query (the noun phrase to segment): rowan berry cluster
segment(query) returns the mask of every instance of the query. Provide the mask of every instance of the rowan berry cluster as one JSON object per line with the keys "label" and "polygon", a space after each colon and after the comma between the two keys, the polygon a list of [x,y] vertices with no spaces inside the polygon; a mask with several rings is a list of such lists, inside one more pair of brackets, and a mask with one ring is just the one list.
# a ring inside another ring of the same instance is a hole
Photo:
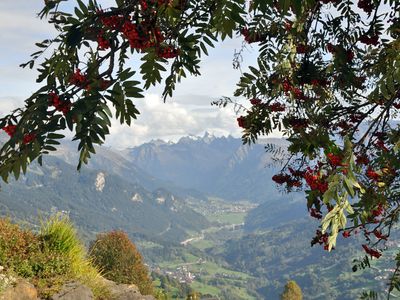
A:
{"label": "rowan berry cluster", "polygon": [[242,128],[246,128],[246,118],[243,116],[241,116],[237,118],[238,126]]}
{"label": "rowan berry cluster", "polygon": [[378,251],[371,248],[368,245],[364,244],[362,246],[366,253],[372,256],[373,257],[379,258],[382,254]]}
{"label": "rowan berry cluster", "polygon": [[329,237],[327,233],[323,233],[319,230],[316,230],[316,234],[314,238],[313,238],[311,242],[311,246],[316,245],[314,244],[324,245],[324,249],[327,250],[329,249],[328,240]]}
{"label": "rowan berry cluster", "polygon": [[344,165],[342,163],[343,158],[339,155],[336,155],[332,153],[328,153],[327,156],[328,159],[331,165],[337,167],[335,166],[340,166]]}
{"label": "rowan berry cluster", "polygon": [[244,37],[245,41],[250,44],[251,43],[261,42],[265,40],[265,36],[262,34],[253,30],[251,30],[247,28],[243,28],[241,31],[241,33]]}
{"label": "rowan berry cluster", "polygon": [[281,173],[277,174],[272,177],[272,180],[278,184],[282,185],[285,184],[288,188],[297,187],[301,187],[302,185],[302,181],[304,174],[304,172],[299,170],[294,170],[290,167],[289,170],[290,174],[285,173]]}
{"label": "rowan berry cluster", "polygon": [[369,14],[373,11],[374,7],[374,5],[371,0],[359,0],[358,3],[358,7],[362,9],[365,12]]}
{"label": "rowan berry cluster", "polygon": [[8,125],[2,128],[10,137],[13,137],[16,131],[16,125],[15,125],[9,124],[11,125]]}
{"label": "rowan berry cluster", "polygon": [[292,83],[287,79],[285,79],[282,83],[282,88],[284,93],[285,93],[288,97],[291,93],[295,99],[302,100],[308,100],[308,97],[306,96],[301,88],[292,85]]}
{"label": "rowan berry cluster", "polygon": [[86,88],[88,81],[86,76],[82,74],[80,69],[76,69],[75,73],[72,74],[70,80],[69,80],[71,84],[75,85],[78,87],[82,88]]}
{"label": "rowan berry cluster", "polygon": [[105,50],[109,48],[110,48],[110,41],[108,39],[104,38],[104,31],[100,31],[97,37],[98,46],[99,50]]}
{"label": "rowan berry cluster", "polygon": [[160,58],[167,58],[165,59],[173,58],[177,57],[180,53],[180,50],[175,48],[171,46],[167,46],[165,47],[160,47],[157,49],[157,53]]}
{"label": "rowan berry cluster", "polygon": [[49,103],[50,105],[55,107],[56,110],[61,112],[65,115],[70,111],[72,107],[72,103],[68,100],[62,100],[61,101],[60,96],[53,92],[49,93]]}
{"label": "rowan berry cluster", "polygon": [[249,100],[252,105],[257,106],[261,104],[262,102],[262,100],[257,98],[253,98]]}
{"label": "rowan berry cluster", "polygon": [[307,128],[309,125],[309,121],[305,118],[300,118],[292,116],[286,119],[287,123],[293,128],[293,130],[297,131],[301,129]]}
{"label": "rowan berry cluster", "polygon": [[97,39],[99,50],[104,50],[109,48],[111,44],[110,40],[105,37],[108,31],[119,33],[128,41],[131,48],[141,51],[151,48],[155,48],[157,55],[161,58],[176,58],[180,53],[179,49],[171,45],[163,45],[165,38],[161,31],[160,27],[156,26],[152,17],[155,11],[155,6],[167,5],[171,5],[172,1],[166,0],[151,1],[141,0],[140,5],[142,17],[142,21],[138,21],[135,17],[119,15],[109,16],[105,16],[103,11],[99,10],[97,13],[100,21],[104,28],[98,32]]}
{"label": "rowan berry cluster", "polygon": [[378,181],[380,177],[380,175],[370,167],[369,167],[366,172],[366,176],[370,179],[374,181]]}
{"label": "rowan berry cluster", "polygon": [[23,138],[23,144],[28,144],[32,142],[32,141],[36,139],[36,134],[34,133],[27,133],[29,134],[25,134]]}
{"label": "rowan berry cluster", "polygon": [[272,111],[273,112],[281,112],[285,111],[286,107],[285,105],[278,102],[276,102],[268,105],[268,109]]}
{"label": "rowan berry cluster", "polygon": [[315,87],[322,86],[320,87],[325,87],[329,85],[330,84],[329,80],[325,79],[312,79],[311,81],[311,85]]}
{"label": "rowan berry cluster", "polygon": [[[4,131],[11,137],[12,137],[15,135],[17,128],[17,126],[12,124],[5,126],[1,129]],[[22,144],[28,144],[32,142],[36,137],[36,134],[32,132],[33,133],[28,133],[23,136]]]}
{"label": "rowan berry cluster", "polygon": [[304,54],[308,52],[309,48],[307,45],[303,44],[298,44],[296,47],[296,52],[299,54]]}
{"label": "rowan berry cluster", "polygon": [[315,208],[311,208],[310,211],[310,216],[317,219],[322,219],[322,213],[318,210]]}
{"label": "rowan berry cluster", "polygon": [[365,34],[361,36],[360,37],[360,42],[365,44],[368,45],[372,45],[377,46],[379,43],[379,36],[375,34],[376,35],[369,35]]}
{"label": "rowan berry cluster", "polygon": [[304,178],[306,182],[312,191],[319,191],[322,195],[326,192],[328,188],[328,184],[326,180],[327,178],[318,171],[315,171],[308,167],[305,173]]}

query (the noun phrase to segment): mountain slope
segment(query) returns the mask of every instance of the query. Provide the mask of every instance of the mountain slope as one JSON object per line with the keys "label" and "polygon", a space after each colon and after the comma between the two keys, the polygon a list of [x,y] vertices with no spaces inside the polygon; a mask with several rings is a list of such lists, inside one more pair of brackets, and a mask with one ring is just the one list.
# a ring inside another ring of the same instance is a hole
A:
{"label": "mountain slope", "polygon": [[108,171],[85,168],[78,174],[75,167],[55,156],[49,156],[45,158],[43,167],[33,164],[26,175],[18,180],[2,186],[0,211],[2,215],[9,215],[22,219],[33,221],[32,216],[37,216],[38,212],[47,213],[54,211],[63,211],[70,214],[71,219],[84,231],[94,233],[118,228],[126,231],[132,235],[143,235],[161,240],[178,242],[187,237],[187,231],[198,231],[207,226],[208,222],[205,218],[188,207],[184,200],[163,189],[159,189],[152,192],[139,185],[127,180],[123,177]]}
{"label": "mountain slope", "polygon": [[[109,173],[123,177],[125,180],[134,184],[138,184],[149,190],[153,190],[159,188],[164,188],[182,197],[192,197],[202,199],[206,199],[204,194],[203,194],[198,191],[175,185],[173,183],[162,180],[148,173],[129,160],[126,151],[121,151],[106,147],[96,147],[96,154],[92,156],[87,166],[85,165],[83,169],[90,168],[88,169],[105,170]],[[77,165],[79,158],[79,153],[77,150],[77,145],[70,142],[64,142],[59,148],[57,152],[50,154],[74,166]]]}

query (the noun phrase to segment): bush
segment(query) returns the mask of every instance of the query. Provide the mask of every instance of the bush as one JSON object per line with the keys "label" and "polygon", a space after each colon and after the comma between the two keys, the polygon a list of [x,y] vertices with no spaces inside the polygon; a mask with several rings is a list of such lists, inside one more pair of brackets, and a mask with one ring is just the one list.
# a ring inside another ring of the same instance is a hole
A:
{"label": "bush", "polygon": [[52,253],[60,254],[68,260],[69,266],[70,277],[78,280],[92,289],[95,296],[108,296],[109,294],[103,282],[102,282],[99,270],[93,265],[91,260],[87,256],[86,250],[83,244],[78,237],[76,230],[73,225],[67,217],[62,215],[56,215],[41,224],[40,235],[44,249]]}
{"label": "bush", "polygon": [[42,222],[41,228],[39,234],[35,234],[28,230],[23,229],[19,226],[11,223],[10,219],[0,219],[0,265],[4,267],[7,274],[12,274],[29,279],[38,289],[40,298],[49,298],[53,293],[57,292],[66,281],[77,280],[90,287],[97,296],[108,295],[97,269],[92,265],[90,260],[86,258],[86,252],[84,247],[78,238],[75,229],[69,220],[65,216],[57,215],[47,220]]}
{"label": "bush", "polygon": [[295,281],[291,280],[287,282],[284,288],[284,290],[281,296],[281,300],[302,300],[303,298],[301,289]]}
{"label": "bush", "polygon": [[152,282],[149,276],[147,268],[144,266],[142,257],[135,246],[130,240],[127,234],[121,231],[111,231],[113,232],[99,234],[94,242],[91,243],[90,248],[90,253],[94,263],[101,268],[106,278],[119,283],[132,284],[136,284],[143,295],[153,294]]}
{"label": "bush", "polygon": [[37,236],[30,231],[21,229],[19,226],[11,223],[10,219],[0,219],[0,265],[8,269],[16,265],[19,265],[26,261],[32,254],[39,251],[39,241]]}

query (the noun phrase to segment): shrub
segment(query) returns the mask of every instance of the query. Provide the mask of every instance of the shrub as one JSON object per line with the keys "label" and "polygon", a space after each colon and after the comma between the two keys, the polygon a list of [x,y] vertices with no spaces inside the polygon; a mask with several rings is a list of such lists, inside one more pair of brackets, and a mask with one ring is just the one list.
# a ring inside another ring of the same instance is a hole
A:
{"label": "shrub", "polygon": [[29,230],[22,229],[19,225],[14,224],[8,219],[0,219],[0,265],[5,267],[5,273],[15,275],[29,279],[38,289],[40,298],[49,298],[53,293],[57,292],[64,283],[71,280],[77,280],[90,287],[96,296],[109,295],[102,282],[98,271],[87,258],[85,248],[78,238],[75,230],[71,222],[64,216],[56,215],[46,221],[42,221],[41,228],[39,234],[35,234]]}
{"label": "shrub", "polygon": [[21,229],[19,226],[11,223],[10,219],[0,219],[0,265],[8,269],[15,265],[19,265],[25,261],[34,253],[39,251],[39,242],[37,237],[30,231]]}
{"label": "shrub", "polygon": [[91,243],[90,248],[90,253],[95,264],[101,268],[106,278],[119,283],[132,284],[136,284],[143,295],[152,294],[153,292],[152,282],[149,276],[147,268],[144,266],[141,254],[138,251],[135,245],[130,240],[127,234],[121,231],[111,231],[113,232],[99,234],[94,242]]}
{"label": "shrub", "polygon": [[60,254],[69,261],[69,265],[68,272],[70,272],[70,277],[76,279],[90,287],[95,295],[104,297],[110,295],[101,279],[99,270],[93,265],[91,260],[87,256],[85,247],[78,237],[77,232],[70,220],[66,216],[60,215],[56,215],[41,223],[40,236],[44,249],[54,254]]}
{"label": "shrub", "polygon": [[281,296],[281,300],[302,300],[303,298],[301,289],[295,281],[291,280],[287,282],[284,288],[284,290]]}

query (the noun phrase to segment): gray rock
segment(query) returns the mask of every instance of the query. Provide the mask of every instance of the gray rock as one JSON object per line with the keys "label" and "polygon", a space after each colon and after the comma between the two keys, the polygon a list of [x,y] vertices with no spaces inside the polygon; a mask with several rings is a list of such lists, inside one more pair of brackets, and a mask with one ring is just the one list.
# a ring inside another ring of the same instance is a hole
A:
{"label": "gray rock", "polygon": [[51,300],[90,300],[94,299],[94,296],[92,291],[88,287],[77,282],[72,282],[70,283],[64,284],[60,292],[52,296]]}
{"label": "gray rock", "polygon": [[110,291],[112,295],[115,300],[156,300],[153,296],[149,295],[141,295],[139,290],[137,286],[133,284],[118,284],[112,281],[105,279],[104,278],[104,282]]}
{"label": "gray rock", "polygon": [[28,282],[24,280],[20,279],[15,284],[15,286],[10,287],[5,290],[0,296],[0,300],[37,300],[37,291],[33,285]]}

